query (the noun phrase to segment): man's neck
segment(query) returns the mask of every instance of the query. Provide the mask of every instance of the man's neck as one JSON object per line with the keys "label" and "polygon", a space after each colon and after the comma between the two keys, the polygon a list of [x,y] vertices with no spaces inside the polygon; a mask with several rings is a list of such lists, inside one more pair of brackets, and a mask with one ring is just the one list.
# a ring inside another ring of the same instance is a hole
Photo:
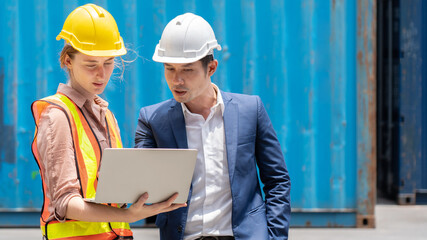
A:
{"label": "man's neck", "polygon": [[202,115],[204,118],[206,120],[210,113],[211,109],[217,102],[217,94],[216,90],[212,85],[209,89],[207,94],[202,97],[204,98],[197,98],[192,100],[191,102],[185,103],[186,107],[193,113]]}

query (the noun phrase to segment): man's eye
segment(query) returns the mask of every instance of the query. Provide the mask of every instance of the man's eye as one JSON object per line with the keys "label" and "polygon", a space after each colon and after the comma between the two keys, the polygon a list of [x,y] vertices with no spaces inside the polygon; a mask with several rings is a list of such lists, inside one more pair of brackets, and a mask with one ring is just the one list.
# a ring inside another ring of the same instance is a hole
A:
{"label": "man's eye", "polygon": [[112,65],[114,63],[112,62],[106,62],[105,65]]}
{"label": "man's eye", "polygon": [[193,71],[193,69],[184,69],[185,72],[189,72]]}
{"label": "man's eye", "polygon": [[85,65],[89,68],[95,68],[97,66],[95,65]]}

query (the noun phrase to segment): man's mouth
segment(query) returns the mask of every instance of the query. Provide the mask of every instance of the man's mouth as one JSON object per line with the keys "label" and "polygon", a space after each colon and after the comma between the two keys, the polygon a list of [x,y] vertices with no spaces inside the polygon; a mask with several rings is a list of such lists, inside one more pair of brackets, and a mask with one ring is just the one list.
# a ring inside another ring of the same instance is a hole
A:
{"label": "man's mouth", "polygon": [[187,90],[181,89],[174,89],[175,94],[179,96],[185,95],[187,92]]}

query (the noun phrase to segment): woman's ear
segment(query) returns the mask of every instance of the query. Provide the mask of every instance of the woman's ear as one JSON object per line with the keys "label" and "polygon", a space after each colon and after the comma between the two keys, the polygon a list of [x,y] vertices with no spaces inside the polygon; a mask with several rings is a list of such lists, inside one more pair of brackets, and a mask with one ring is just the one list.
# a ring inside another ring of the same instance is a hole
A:
{"label": "woman's ear", "polygon": [[68,54],[65,54],[64,64],[70,71],[72,68],[72,60]]}

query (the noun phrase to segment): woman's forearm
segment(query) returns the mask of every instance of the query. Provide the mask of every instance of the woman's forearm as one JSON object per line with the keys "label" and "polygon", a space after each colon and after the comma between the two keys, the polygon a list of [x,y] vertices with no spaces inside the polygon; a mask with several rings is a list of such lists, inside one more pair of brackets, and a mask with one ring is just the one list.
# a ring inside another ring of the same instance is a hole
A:
{"label": "woman's forearm", "polygon": [[186,204],[173,204],[178,195],[177,193],[173,195],[167,200],[163,202],[147,205],[145,205],[145,202],[148,198],[148,194],[146,193],[139,198],[137,202],[133,204],[128,208],[117,208],[105,205],[86,202],[80,197],[71,198],[67,205],[66,218],[75,220],[91,222],[134,222],[157,214],[170,211],[187,206]]}
{"label": "woman's forearm", "polygon": [[66,213],[66,218],[75,220],[91,222],[132,222],[137,220],[132,219],[128,210],[128,209],[112,207],[107,205],[98,204],[94,203],[86,202],[80,197],[75,197],[69,200]]}

